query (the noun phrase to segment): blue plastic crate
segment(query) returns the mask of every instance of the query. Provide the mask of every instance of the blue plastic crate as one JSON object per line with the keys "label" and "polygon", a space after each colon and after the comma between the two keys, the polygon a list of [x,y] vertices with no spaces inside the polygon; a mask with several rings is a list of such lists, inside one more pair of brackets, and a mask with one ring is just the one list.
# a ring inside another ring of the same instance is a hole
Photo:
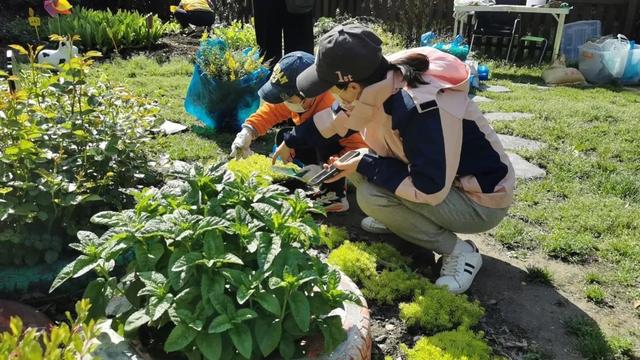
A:
{"label": "blue plastic crate", "polygon": [[585,20],[566,24],[563,31],[563,35],[561,43],[561,52],[565,57],[567,64],[578,63],[580,56],[579,47],[591,39],[601,37],[601,22],[598,20]]}

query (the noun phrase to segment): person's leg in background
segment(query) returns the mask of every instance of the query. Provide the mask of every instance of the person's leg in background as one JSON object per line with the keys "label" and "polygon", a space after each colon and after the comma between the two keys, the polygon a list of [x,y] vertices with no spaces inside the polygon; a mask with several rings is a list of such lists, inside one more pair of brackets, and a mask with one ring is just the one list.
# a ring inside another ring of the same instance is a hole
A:
{"label": "person's leg in background", "polygon": [[303,14],[293,14],[288,12],[285,5],[284,12],[284,19],[283,23],[284,35],[284,45],[285,53],[289,53],[295,51],[304,51],[311,54],[314,54],[313,18],[311,11]]}
{"label": "person's leg in background", "polygon": [[265,59],[269,61],[272,66],[278,62],[283,55],[282,48],[283,13],[287,11],[284,0],[253,0],[253,8],[256,36],[257,42]]}
{"label": "person's leg in background", "polygon": [[197,26],[208,27],[212,26],[215,21],[215,14],[211,11],[207,11],[194,10],[187,12],[188,18],[188,22],[193,25]]}
{"label": "person's leg in background", "polygon": [[181,27],[185,28],[189,26],[189,17],[188,12],[183,9],[179,8],[175,10],[174,14],[173,14],[176,20],[181,26]]}

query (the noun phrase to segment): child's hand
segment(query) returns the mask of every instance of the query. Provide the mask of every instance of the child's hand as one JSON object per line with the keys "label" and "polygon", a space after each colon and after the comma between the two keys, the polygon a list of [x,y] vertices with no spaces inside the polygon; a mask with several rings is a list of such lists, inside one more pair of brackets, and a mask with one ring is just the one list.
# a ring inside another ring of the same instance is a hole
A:
{"label": "child's hand", "polygon": [[282,142],[275,151],[272,156],[272,164],[275,164],[279,156],[285,165],[293,160],[293,150],[288,147],[285,143],[286,142]]}

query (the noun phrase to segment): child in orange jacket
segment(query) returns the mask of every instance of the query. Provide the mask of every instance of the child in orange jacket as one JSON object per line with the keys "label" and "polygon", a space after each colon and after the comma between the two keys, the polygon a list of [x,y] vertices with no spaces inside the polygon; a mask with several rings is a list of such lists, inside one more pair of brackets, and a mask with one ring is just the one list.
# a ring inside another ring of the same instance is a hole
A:
{"label": "child in orange jacket", "polygon": [[[246,120],[241,131],[237,134],[231,148],[231,156],[238,158],[248,156],[251,152],[250,148],[251,142],[258,137],[265,134],[274,126],[291,118],[297,127],[313,117],[317,114],[331,111],[335,100],[329,91],[312,98],[304,98],[298,91],[296,85],[296,79],[298,75],[314,63],[314,56],[304,52],[294,52],[286,55],[275,65],[270,79],[259,91],[259,95],[264,102],[258,110]],[[284,128],[277,136],[278,149],[274,155],[274,159],[280,157],[285,163],[297,159],[306,165],[323,164],[332,156],[341,155],[348,151],[367,147],[358,132],[351,132],[342,137],[337,136],[326,140],[321,146],[313,147],[297,144],[291,148],[286,146],[287,132],[295,130]],[[324,204],[327,212],[343,212],[348,210],[349,206],[345,193],[346,182],[342,180],[335,183],[322,185],[316,199]]]}

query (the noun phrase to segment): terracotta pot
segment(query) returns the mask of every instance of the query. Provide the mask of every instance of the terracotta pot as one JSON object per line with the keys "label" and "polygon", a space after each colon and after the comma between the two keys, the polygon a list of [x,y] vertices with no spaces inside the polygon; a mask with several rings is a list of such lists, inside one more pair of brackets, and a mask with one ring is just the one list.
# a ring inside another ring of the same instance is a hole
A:
{"label": "terracotta pot", "polygon": [[10,317],[18,317],[22,319],[24,328],[30,328],[47,329],[51,323],[47,316],[31,307],[17,302],[5,300],[0,300],[0,333],[10,330]]}

